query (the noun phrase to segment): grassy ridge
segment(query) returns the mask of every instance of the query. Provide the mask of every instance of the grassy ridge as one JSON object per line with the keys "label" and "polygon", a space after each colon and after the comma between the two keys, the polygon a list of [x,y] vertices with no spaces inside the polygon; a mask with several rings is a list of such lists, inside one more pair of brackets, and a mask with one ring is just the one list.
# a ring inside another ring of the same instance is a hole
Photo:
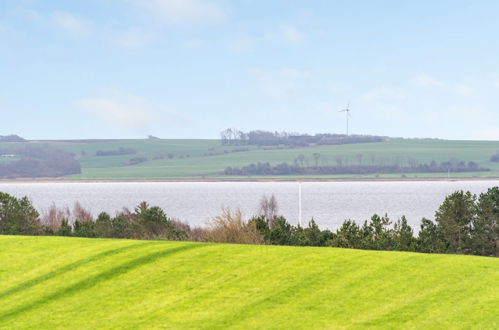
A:
{"label": "grassy ridge", "polygon": [[[490,172],[451,173],[451,177],[499,177],[499,163],[490,162],[490,157],[499,150],[499,141],[459,141],[437,140],[413,140],[393,139],[387,142],[318,146],[290,149],[266,150],[252,146],[222,146],[218,140],[176,140],[150,139],[144,140],[78,141],[43,141],[30,143],[47,143],[76,154],[82,166],[82,174],[67,177],[73,179],[154,179],[209,178],[219,178],[221,173],[228,166],[239,167],[258,162],[269,162],[274,165],[284,162],[292,163],[300,153],[308,158],[310,166],[314,166],[313,153],[321,154],[320,163],[326,165],[336,165],[335,158],[340,155],[350,164],[358,162],[357,155],[363,154],[363,164],[371,164],[371,157],[391,163],[398,160],[407,161],[408,156],[420,163],[430,163],[432,159],[440,163],[454,158],[460,161],[473,161],[484,167],[491,168]],[[115,150],[121,147],[135,149],[138,154],[111,156],[95,156],[97,150]],[[447,177],[447,173],[412,173],[405,176],[414,178]],[[358,175],[316,175],[315,178],[374,178],[375,175],[362,176]],[[129,159],[135,157],[148,157],[146,162],[131,166],[126,166]],[[402,174],[389,174],[379,176],[385,178],[400,178]],[[0,147],[8,144],[0,143]],[[248,149],[241,152],[242,148]]]}
{"label": "grassy ridge", "polygon": [[495,328],[499,327],[499,259],[465,256],[365,251],[328,248],[308,248],[187,243],[47,237],[24,237],[0,236],[0,328],[207,328],[348,328],[352,327],[405,328]]}

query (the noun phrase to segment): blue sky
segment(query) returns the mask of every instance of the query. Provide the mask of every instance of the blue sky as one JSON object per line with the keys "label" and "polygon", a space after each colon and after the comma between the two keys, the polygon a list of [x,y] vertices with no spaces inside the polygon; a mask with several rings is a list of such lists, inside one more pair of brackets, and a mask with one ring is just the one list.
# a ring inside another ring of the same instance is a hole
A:
{"label": "blue sky", "polygon": [[217,138],[221,130],[228,127],[315,133],[345,131],[345,118],[339,111],[350,101],[352,112],[351,133],[396,136],[499,140],[499,1],[395,1],[367,0],[363,1],[149,0],[86,0],[74,1],[0,0],[0,135],[15,133],[31,139],[108,138],[141,138],[150,134],[164,138]]}

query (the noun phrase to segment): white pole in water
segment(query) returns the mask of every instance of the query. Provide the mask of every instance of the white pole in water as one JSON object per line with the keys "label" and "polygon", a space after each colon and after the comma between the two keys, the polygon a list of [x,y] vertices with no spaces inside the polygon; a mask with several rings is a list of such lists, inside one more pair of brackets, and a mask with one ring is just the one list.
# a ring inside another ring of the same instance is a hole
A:
{"label": "white pole in water", "polygon": [[302,194],[301,185],[301,181],[298,181],[299,187],[299,218],[298,216],[299,223],[300,228],[302,224]]}

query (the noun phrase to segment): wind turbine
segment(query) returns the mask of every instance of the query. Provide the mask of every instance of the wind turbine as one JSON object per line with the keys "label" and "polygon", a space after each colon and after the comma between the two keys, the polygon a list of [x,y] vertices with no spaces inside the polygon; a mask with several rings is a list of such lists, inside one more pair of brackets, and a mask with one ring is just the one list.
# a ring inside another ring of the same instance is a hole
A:
{"label": "wind turbine", "polygon": [[347,107],[344,109],[337,112],[345,112],[346,120],[346,134],[348,137],[349,129],[349,118],[351,118],[350,111],[351,111],[349,107],[350,103],[351,102],[348,102]]}

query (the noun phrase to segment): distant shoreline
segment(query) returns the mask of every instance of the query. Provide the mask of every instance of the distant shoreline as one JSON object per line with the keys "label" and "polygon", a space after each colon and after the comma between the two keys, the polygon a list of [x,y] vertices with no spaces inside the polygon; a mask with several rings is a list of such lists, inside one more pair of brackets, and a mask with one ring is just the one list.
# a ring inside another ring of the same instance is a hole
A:
{"label": "distant shoreline", "polygon": [[493,178],[380,178],[376,179],[370,178],[305,178],[295,179],[285,178],[281,179],[277,178],[245,178],[237,179],[233,178],[229,179],[190,178],[178,179],[92,179],[57,179],[51,178],[29,179],[24,178],[20,179],[0,179],[0,184],[3,183],[135,183],[145,183],[149,182],[168,183],[197,182],[270,182],[433,182],[439,182],[478,181],[499,181],[499,177]]}

